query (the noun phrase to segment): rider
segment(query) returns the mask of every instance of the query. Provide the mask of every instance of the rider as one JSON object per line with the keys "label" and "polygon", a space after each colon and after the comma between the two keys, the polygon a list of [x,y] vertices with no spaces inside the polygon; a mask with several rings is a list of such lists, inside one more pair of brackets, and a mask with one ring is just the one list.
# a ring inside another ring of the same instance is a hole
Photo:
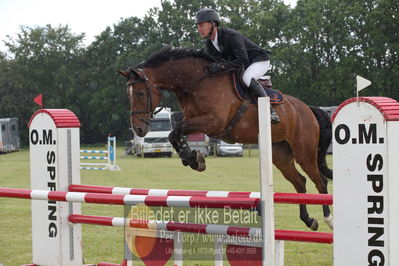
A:
{"label": "rider", "polygon": [[[205,50],[207,53],[217,58],[222,58],[224,62],[212,63],[208,66],[208,72],[211,74],[234,69],[238,70],[245,69],[242,79],[253,95],[257,97],[266,97],[263,87],[256,81],[268,71],[270,65],[269,53],[238,32],[228,28],[219,28],[220,20],[219,14],[214,9],[204,8],[197,12],[196,17],[196,21],[198,32],[201,37],[206,39]],[[275,124],[281,121],[271,105],[270,107],[271,117],[271,122]]]}

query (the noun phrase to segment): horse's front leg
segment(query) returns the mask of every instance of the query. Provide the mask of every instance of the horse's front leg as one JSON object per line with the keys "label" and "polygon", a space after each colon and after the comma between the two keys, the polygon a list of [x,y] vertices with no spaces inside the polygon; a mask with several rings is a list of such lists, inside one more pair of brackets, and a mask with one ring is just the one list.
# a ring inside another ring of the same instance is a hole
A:
{"label": "horse's front leg", "polygon": [[201,172],[206,169],[205,160],[205,156],[200,152],[196,150],[191,150],[186,141],[184,136],[191,132],[203,132],[209,134],[209,130],[213,123],[208,116],[202,116],[195,118],[191,119],[181,122],[179,122],[169,135],[169,140],[180,157],[184,166],[188,165],[193,169]]}
{"label": "horse's front leg", "polygon": [[184,166],[188,165],[193,169],[201,172],[205,170],[206,168],[205,162],[205,158],[203,154],[196,150],[191,150],[186,141],[184,137],[183,128],[182,126],[177,125],[175,129],[169,134],[169,140],[178,154],[181,159]]}

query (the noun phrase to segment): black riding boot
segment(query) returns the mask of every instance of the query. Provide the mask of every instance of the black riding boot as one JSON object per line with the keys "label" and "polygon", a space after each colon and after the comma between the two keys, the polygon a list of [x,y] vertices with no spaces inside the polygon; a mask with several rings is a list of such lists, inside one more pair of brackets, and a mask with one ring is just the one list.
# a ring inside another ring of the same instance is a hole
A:
{"label": "black riding boot", "polygon": [[264,89],[256,80],[252,78],[250,83],[249,87],[248,87],[251,93],[256,97],[265,97],[267,96],[265,91]]}
{"label": "black riding boot", "polygon": [[[252,94],[257,97],[265,97],[267,96],[265,91],[263,87],[254,79],[252,77],[251,82],[249,88]],[[280,118],[279,117],[271,105],[270,106],[270,112],[271,122],[272,124],[276,124],[280,122]]]}

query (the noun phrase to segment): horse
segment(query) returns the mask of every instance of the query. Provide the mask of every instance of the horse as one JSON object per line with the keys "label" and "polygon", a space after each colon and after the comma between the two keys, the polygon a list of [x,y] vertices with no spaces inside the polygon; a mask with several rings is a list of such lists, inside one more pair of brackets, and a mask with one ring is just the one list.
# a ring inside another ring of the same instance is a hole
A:
{"label": "horse", "polygon": [[[258,108],[256,103],[249,104],[245,113],[237,114],[243,103],[237,95],[234,89],[234,81],[230,71],[216,75],[209,75],[206,66],[216,59],[200,51],[183,47],[164,47],[146,60],[135,67],[118,72],[127,79],[127,88],[126,92],[130,103],[130,122],[135,133],[143,138],[149,130],[149,121],[154,115],[156,107],[160,104],[162,90],[173,92],[184,115],[183,121],[179,122],[169,135],[169,140],[181,158],[184,166],[189,165],[193,170],[201,171],[205,170],[205,158],[200,152],[191,150],[183,136],[190,134],[201,132],[228,142],[249,144],[258,142]],[[283,175],[295,188],[298,193],[306,193],[306,178],[296,169],[295,162],[299,164],[315,185],[319,193],[328,194],[327,187],[328,179],[332,179],[332,170],[327,167],[325,156],[332,137],[332,128],[328,114],[316,107],[310,107],[295,97],[288,95],[284,95],[284,104],[273,106],[282,121],[271,126],[272,136],[272,156],[273,164],[280,170]],[[300,204],[300,219],[312,230],[316,231],[318,227],[317,219],[310,217],[305,204]],[[333,226],[332,216],[328,205],[323,207],[324,220],[332,230]]]}

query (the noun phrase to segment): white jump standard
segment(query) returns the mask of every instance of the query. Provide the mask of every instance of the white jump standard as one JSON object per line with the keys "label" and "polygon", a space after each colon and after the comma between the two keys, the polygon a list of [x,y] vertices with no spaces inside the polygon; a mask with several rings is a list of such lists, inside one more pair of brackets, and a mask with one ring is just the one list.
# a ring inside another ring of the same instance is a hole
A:
{"label": "white jump standard", "polygon": [[[29,123],[31,190],[68,191],[68,185],[72,182],[80,183],[80,155],[80,122],[73,112],[65,109],[41,109],[33,115]],[[33,263],[39,265],[54,265],[82,266],[82,251],[80,247],[82,242],[81,225],[70,226],[69,222],[66,218],[71,214],[81,214],[81,204],[56,201],[32,200],[32,251]]]}
{"label": "white jump standard", "polygon": [[363,97],[349,99],[340,105],[333,117],[333,133],[334,137],[333,148],[334,178],[334,213],[335,217],[334,234],[334,266],[345,265],[399,265],[399,176],[399,103],[392,99],[384,97]]}

